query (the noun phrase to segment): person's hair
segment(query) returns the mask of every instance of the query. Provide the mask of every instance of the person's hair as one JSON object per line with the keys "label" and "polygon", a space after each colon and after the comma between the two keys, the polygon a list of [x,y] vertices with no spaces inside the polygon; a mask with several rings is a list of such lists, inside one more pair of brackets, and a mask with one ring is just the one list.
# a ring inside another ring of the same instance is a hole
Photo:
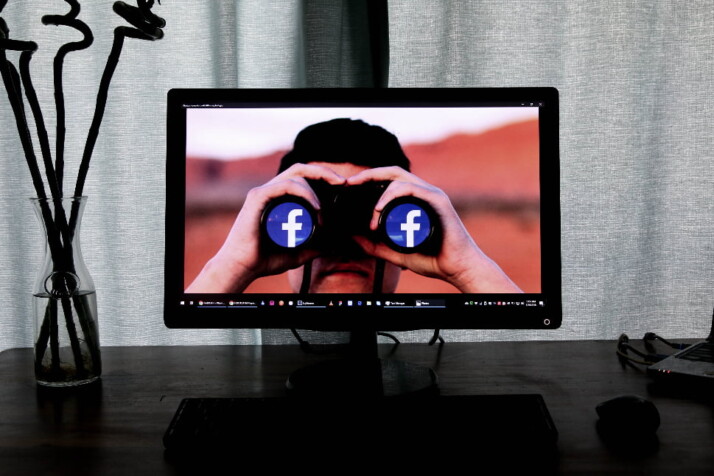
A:
{"label": "person's hair", "polygon": [[340,118],[311,125],[300,131],[295,139],[293,149],[282,158],[278,174],[296,163],[322,162],[331,163],[348,163],[371,168],[387,166],[398,166],[408,171],[410,170],[410,163],[395,135],[378,126],[368,124],[363,121],[344,118]]}

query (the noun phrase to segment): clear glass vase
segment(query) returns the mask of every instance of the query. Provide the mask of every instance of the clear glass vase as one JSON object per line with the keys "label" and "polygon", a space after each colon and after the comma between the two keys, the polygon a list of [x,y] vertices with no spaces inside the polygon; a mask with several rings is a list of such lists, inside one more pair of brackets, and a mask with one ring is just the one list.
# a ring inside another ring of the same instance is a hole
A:
{"label": "clear glass vase", "polygon": [[101,374],[101,358],[98,332],[96,290],[91,276],[85,265],[80,245],[80,228],[86,197],[32,199],[34,210],[42,227],[45,252],[44,259],[33,289],[33,301],[35,325],[35,374],[37,383],[44,386],[63,387],[84,385],[97,380]]}

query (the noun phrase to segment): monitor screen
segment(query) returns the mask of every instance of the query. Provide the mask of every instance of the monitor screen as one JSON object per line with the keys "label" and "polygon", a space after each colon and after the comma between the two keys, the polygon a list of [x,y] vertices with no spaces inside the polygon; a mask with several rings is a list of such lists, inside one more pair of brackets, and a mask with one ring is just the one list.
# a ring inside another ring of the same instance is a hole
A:
{"label": "monitor screen", "polygon": [[168,327],[293,328],[322,330],[488,329],[555,329],[561,324],[558,92],[554,88],[414,89],[179,89],[168,93],[167,139],[165,321]]}

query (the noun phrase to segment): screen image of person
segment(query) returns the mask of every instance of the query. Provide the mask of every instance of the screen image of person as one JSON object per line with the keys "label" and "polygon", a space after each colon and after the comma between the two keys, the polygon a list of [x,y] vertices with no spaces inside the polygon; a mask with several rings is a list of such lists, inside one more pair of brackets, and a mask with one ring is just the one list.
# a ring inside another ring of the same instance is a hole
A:
{"label": "screen image of person", "polygon": [[325,293],[392,293],[396,291],[402,272],[408,270],[418,275],[445,282],[461,293],[520,293],[521,289],[494,260],[483,251],[468,231],[446,193],[411,171],[411,165],[396,136],[381,127],[359,120],[339,118],[313,124],[303,129],[296,137],[292,149],[282,157],[277,175],[247,192],[244,202],[222,244],[185,288],[187,293],[242,293],[258,278],[285,273],[292,292]]}

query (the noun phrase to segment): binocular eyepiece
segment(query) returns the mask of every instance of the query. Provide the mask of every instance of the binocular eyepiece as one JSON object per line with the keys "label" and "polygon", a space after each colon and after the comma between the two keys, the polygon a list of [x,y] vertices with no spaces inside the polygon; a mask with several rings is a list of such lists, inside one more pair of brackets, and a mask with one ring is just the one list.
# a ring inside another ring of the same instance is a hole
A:
{"label": "binocular eyepiece", "polygon": [[308,247],[332,254],[348,256],[362,251],[351,237],[358,235],[380,242],[401,253],[420,253],[433,255],[438,253],[441,243],[439,219],[433,208],[424,200],[410,196],[403,196],[389,202],[380,215],[378,230],[372,231],[369,227],[375,205],[388,185],[389,181],[373,182],[352,186],[328,184],[324,181],[307,180],[321,202],[320,220],[315,209],[303,198],[292,195],[285,195],[272,200],[264,209],[261,219],[261,235],[263,242],[270,249],[283,251],[298,250]]}

